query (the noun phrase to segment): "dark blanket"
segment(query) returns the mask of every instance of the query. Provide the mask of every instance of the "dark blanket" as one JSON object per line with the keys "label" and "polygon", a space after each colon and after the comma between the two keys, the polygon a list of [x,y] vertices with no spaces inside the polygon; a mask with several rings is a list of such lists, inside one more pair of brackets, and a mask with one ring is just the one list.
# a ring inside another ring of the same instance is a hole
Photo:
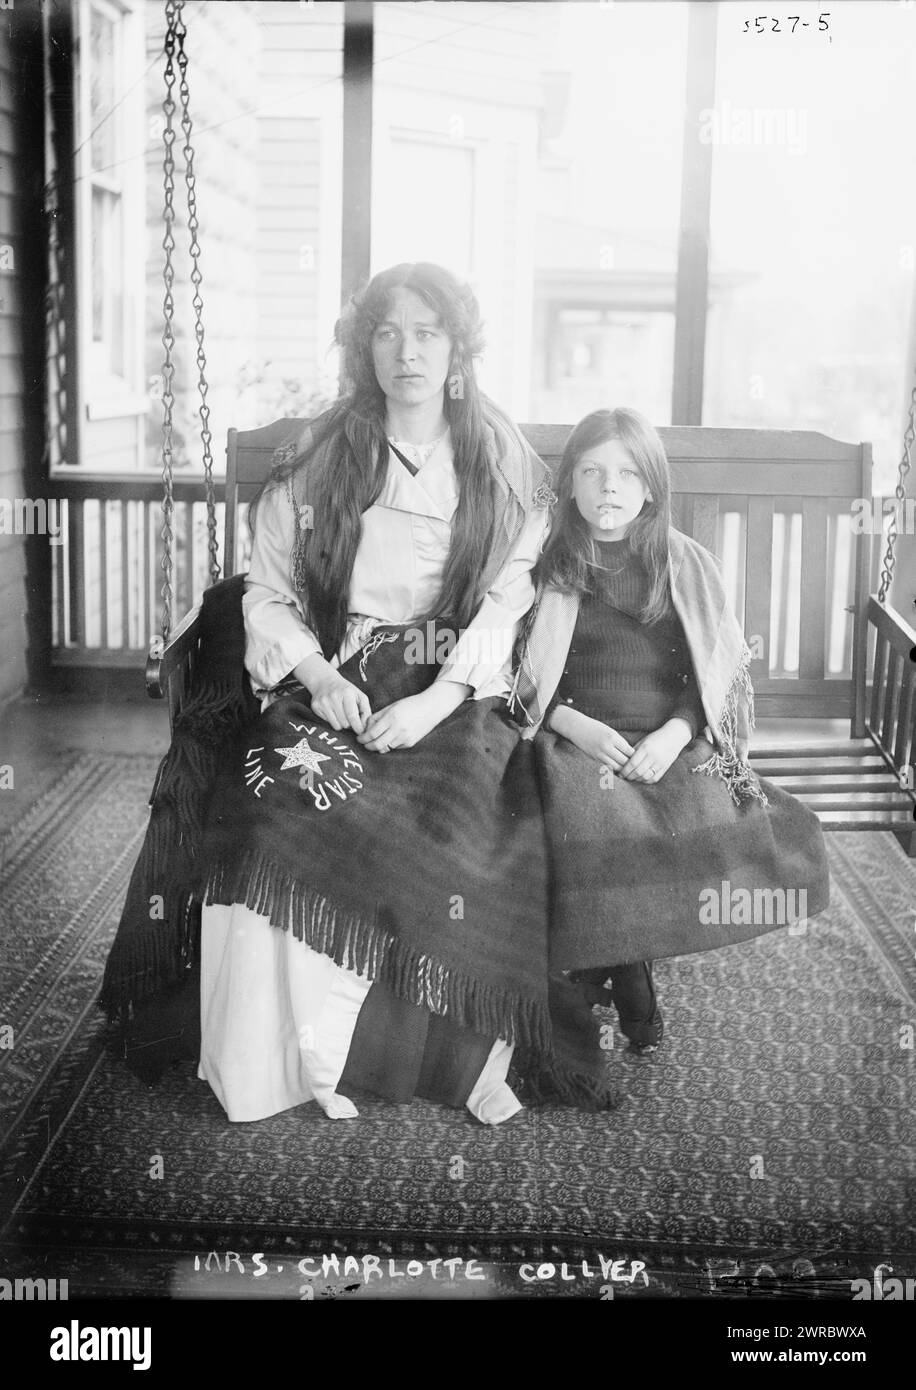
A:
{"label": "dark blanket", "polygon": [[[658,783],[640,784],[604,774],[602,768],[568,740],[541,729],[534,740],[550,856],[552,903],[550,957],[554,969],[574,970],[695,953],[751,939],[823,911],[829,902],[829,875],[823,833],[814,812],[770,782],[761,780],[768,804],[752,798],[736,805],[723,778],[702,776],[693,770],[711,755],[711,746],[704,738],[693,739]],[[637,731],[620,731],[633,742],[641,736]]]}
{"label": "dark blanket", "polygon": [[[521,1045],[534,1092],[594,1108],[608,1104],[609,1092],[596,1027],[565,980],[548,981],[546,853],[530,745],[521,744],[501,701],[467,701],[414,748],[367,754],[349,731],[335,732],[311,713],[304,690],[287,694],[254,718],[239,689],[244,680],[240,587],[209,590],[198,673],[208,668],[207,652],[215,646],[221,679],[194,690],[154,788],[150,826],[105,975],[101,1005],[124,1024],[133,1044],[161,1063],[163,1039],[182,1034],[178,1055],[188,1055],[196,1040],[186,1022],[198,949],[200,902],[244,903],[343,965],[371,974],[397,995],[484,1037],[502,1036]],[[340,670],[369,695],[373,709],[428,686],[438,668],[405,660],[406,631],[386,628]],[[223,667],[228,646],[237,648],[232,682]],[[150,897],[164,898],[163,920],[151,918]],[[137,1037],[136,1018],[148,1019],[152,1036]]]}

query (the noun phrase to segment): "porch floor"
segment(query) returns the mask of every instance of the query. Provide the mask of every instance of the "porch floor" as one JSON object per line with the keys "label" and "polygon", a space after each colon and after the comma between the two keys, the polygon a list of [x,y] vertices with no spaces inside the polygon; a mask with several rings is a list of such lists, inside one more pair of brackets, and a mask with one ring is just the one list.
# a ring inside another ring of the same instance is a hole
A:
{"label": "porch floor", "polygon": [[[518,1263],[627,1252],[649,1264],[651,1297],[715,1296],[711,1273],[719,1269],[747,1295],[763,1262],[785,1292],[796,1292],[799,1254],[820,1292],[849,1297],[849,1281],[884,1261],[909,1272],[916,1254],[912,1217],[913,1077],[900,1043],[916,998],[910,927],[916,869],[889,834],[830,835],[832,905],[804,934],[774,933],[744,947],[658,964],[668,1034],[663,1056],[633,1061],[618,1047],[607,1056],[623,1105],[612,1117],[533,1107],[493,1134],[462,1113],[418,1101],[409,1109],[366,1099],[354,1126],[325,1125],[312,1107],[299,1107],[262,1122],[231,1126],[191,1063],[174,1069],[167,1085],[148,1089],[103,1044],[103,1026],[93,1003],[131,868],[144,831],[145,799],[169,733],[165,706],[31,698],[0,713],[0,761],[14,766],[15,786],[0,797],[4,889],[0,940],[11,974],[7,1009],[16,1052],[0,1051],[0,1261],[6,1274],[68,1277],[72,1296],[301,1297],[290,1256],[379,1249],[394,1257],[471,1255],[484,1261],[489,1296],[524,1297]],[[194,1261],[211,1251],[268,1251],[269,1289],[228,1269],[219,1277]],[[845,735],[845,726],[798,721],[790,733],[803,741]],[[600,1286],[582,1282],[534,1292],[597,1297]],[[747,1183],[749,1156],[765,1155],[767,1183]],[[165,1181],[150,1183],[149,1155],[164,1155]],[[393,1286],[350,1289],[349,1296],[400,1296]],[[448,1169],[457,1154],[468,1162],[467,1180],[456,1185]],[[348,1292],[345,1281],[318,1286],[316,1297]],[[786,727],[766,721],[760,738],[786,737]]]}

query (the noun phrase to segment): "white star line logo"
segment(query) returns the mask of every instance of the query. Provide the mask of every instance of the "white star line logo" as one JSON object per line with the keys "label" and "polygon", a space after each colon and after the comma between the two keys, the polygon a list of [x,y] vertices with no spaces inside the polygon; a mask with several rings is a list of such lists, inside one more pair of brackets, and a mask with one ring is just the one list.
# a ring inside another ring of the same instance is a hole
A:
{"label": "white star line logo", "polygon": [[281,771],[301,767],[313,772],[320,772],[320,762],[331,760],[329,756],[316,753],[311,747],[306,738],[302,738],[296,745],[286,748],[276,748],[274,752],[284,755],[285,760],[280,769]]}

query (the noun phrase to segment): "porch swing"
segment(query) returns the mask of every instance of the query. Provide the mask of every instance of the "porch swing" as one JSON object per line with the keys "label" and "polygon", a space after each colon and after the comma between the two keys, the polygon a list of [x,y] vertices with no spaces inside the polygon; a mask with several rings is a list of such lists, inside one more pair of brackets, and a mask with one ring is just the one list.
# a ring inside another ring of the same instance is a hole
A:
{"label": "porch swing", "polygon": [[[840,517],[850,514],[854,500],[871,496],[871,447],[833,440],[815,431],[670,426],[659,430],[671,467],[675,524],[722,558],[720,515],[737,512],[746,531],[744,566],[745,632],[763,636],[751,667],[759,716],[786,720],[850,718],[849,739],[802,742],[784,738],[751,746],[753,767],[811,806],[827,830],[889,830],[910,856],[916,856],[916,801],[911,766],[916,753],[916,632],[888,603],[896,559],[897,527],[892,514],[878,592],[872,594],[873,537],[864,530],[852,535],[851,678],[838,678],[827,670],[828,588],[828,537],[836,543]],[[190,241],[211,586],[219,581],[216,508],[207,391],[196,200],[182,0],[166,0],[164,210],[165,219],[163,416],[162,634],[151,641],[145,676],[149,696],[167,699],[172,728],[187,698],[200,650],[200,609],[196,607],[172,633],[173,511],[172,487],[174,171],[175,71],[178,67]],[[254,430],[229,429],[227,444],[224,568],[226,578],[238,573],[238,508],[250,502],[268,474],[277,452],[299,433],[305,420],[286,418]],[[780,598],[773,562],[774,520],[801,516],[801,554],[798,673],[770,674],[771,612]],[[553,469],[559,462],[570,425],[521,425],[534,450]],[[911,450],[916,439],[916,384],[912,390],[895,495],[898,507],[905,502]]]}

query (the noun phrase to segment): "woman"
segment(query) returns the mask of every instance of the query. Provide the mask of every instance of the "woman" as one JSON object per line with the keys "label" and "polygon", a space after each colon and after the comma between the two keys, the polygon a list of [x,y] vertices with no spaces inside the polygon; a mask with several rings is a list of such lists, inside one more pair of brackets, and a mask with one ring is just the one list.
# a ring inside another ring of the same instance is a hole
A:
{"label": "woman", "polygon": [[533,600],[532,572],[546,528],[546,472],[513,425],[479,393],[472,363],[481,346],[478,308],[472,293],[436,265],[400,265],[375,277],[337,325],[350,392],[304,431],[255,508],[252,558],[244,600],[246,665],[263,711],[217,783],[204,851],[200,1070],[232,1120],[254,1120],[315,1098],[331,1119],[358,1114],[347,1091],[364,1088],[403,1102],[416,1093],[467,1106],[484,1123],[498,1123],[520,1107],[505,1080],[514,1041],[524,1044],[536,1084],[593,1106],[607,1100],[599,1056],[557,981],[548,993],[543,850],[538,809],[514,760],[518,733],[502,711],[515,628]]}
{"label": "woman", "polygon": [[652,425],[634,410],[597,410],[578,423],[566,444],[556,483],[558,499],[551,535],[538,568],[539,602],[524,644],[515,697],[529,718],[524,737],[534,741],[551,855],[552,897],[551,958],[555,967],[575,973],[593,1002],[613,1001],[633,1051],[654,1051],[662,1041],[662,1024],[648,960],[716,948],[816,914],[829,904],[829,879],[822,831],[814,813],[774,785],[756,778],[746,759],[753,714],[748,651],[712,554],[670,525],[670,479],[663,445]]}

